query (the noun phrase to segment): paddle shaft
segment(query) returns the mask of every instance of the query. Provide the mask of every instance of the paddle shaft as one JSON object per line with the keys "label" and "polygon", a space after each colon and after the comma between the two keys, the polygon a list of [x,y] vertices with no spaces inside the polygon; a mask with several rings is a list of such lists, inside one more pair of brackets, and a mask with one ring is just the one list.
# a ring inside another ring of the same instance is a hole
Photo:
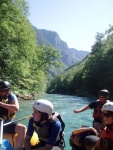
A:
{"label": "paddle shaft", "polygon": [[4,124],[4,126],[6,126],[14,122],[22,121],[23,120],[28,119],[32,116],[28,116],[14,121],[9,122]]}
{"label": "paddle shaft", "polygon": [[0,117],[0,150],[2,150],[2,144],[3,132],[3,121]]}

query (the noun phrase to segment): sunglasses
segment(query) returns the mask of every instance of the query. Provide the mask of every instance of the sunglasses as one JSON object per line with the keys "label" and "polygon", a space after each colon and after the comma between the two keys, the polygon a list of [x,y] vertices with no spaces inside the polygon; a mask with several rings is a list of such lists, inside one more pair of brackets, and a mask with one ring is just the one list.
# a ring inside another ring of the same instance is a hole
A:
{"label": "sunglasses", "polygon": [[103,115],[102,113],[103,117],[109,117],[113,116],[113,114],[109,113],[103,113]]}

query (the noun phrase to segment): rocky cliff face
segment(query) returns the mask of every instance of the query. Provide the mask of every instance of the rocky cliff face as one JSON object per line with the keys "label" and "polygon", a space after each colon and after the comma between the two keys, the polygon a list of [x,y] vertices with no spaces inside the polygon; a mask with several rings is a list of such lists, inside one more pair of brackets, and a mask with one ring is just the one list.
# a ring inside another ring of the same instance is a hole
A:
{"label": "rocky cliff face", "polygon": [[67,43],[60,39],[60,38],[57,32],[45,30],[46,29],[37,29],[35,26],[34,28],[36,33],[37,43],[41,45],[42,44],[47,45],[51,44],[54,48],[58,49],[62,55],[61,61],[68,67],[72,65],[77,63],[86,57],[89,53],[88,51],[78,50],[74,48],[68,48],[68,47]]}

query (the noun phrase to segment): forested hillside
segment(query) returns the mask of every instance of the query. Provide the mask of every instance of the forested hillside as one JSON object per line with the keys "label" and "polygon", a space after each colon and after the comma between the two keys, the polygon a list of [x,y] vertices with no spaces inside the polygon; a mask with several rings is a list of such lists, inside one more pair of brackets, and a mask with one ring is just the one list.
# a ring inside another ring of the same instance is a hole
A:
{"label": "forested hillside", "polygon": [[11,85],[12,90],[19,90],[23,91],[24,90],[32,92],[33,91],[40,92],[44,92],[46,89],[48,74],[48,66],[53,67],[61,65],[59,60],[61,56],[58,50],[55,49],[51,46],[43,46],[37,45],[37,41],[35,33],[33,28],[27,17],[29,13],[29,11],[27,3],[23,0],[1,0],[0,3],[0,80],[7,80],[11,83],[12,87]]}
{"label": "forested hillside", "polygon": [[[60,51],[58,49],[57,44],[56,47],[51,43],[49,38],[47,42],[47,37],[45,38],[47,43],[46,45],[42,38],[41,40],[42,32],[43,32],[44,35],[45,31],[38,32],[38,35],[35,29],[34,28],[31,24],[28,19],[29,11],[29,6],[25,0],[10,0],[6,1],[2,0],[0,2],[0,80],[8,80],[11,84],[12,90],[23,91],[37,92],[38,93],[45,92],[47,87],[47,83],[57,74],[62,72],[65,68],[67,68],[66,64],[62,65],[64,63],[60,60],[66,56],[62,56]],[[81,53],[79,57],[78,55],[78,61],[85,57],[87,55],[83,55]],[[51,38],[49,34],[47,34],[52,40],[53,34],[52,32],[51,36]],[[53,37],[53,41],[55,40]],[[48,31],[45,32],[49,33]],[[58,45],[60,46],[63,44]],[[72,63],[71,60],[70,63]],[[39,42],[41,41],[42,43]],[[65,43],[64,46],[66,45]]]}
{"label": "forested hillside", "polygon": [[108,30],[105,31],[105,33],[97,33],[95,42],[93,46],[92,47],[92,52],[88,55],[86,59],[76,65],[71,67],[66,70],[60,75],[59,75],[51,82],[49,87],[48,88],[47,93],[51,93],[70,94],[74,94],[84,96],[94,95],[96,96],[97,95],[99,90],[102,89],[106,88],[107,89],[110,91],[110,97],[113,98],[113,26],[110,26]]}
{"label": "forested hillside", "polygon": [[[11,84],[12,90],[17,90],[22,91],[24,90],[32,92],[39,92],[37,93],[45,92],[47,88],[47,83],[49,76],[50,70],[47,68],[53,68],[54,71],[51,73],[55,73],[57,67],[61,67],[61,60],[62,56],[58,49],[58,47],[54,47],[49,45],[39,45],[36,38],[36,34],[33,27],[29,21],[28,18],[29,11],[27,3],[23,0],[6,0],[8,1],[1,0],[0,3],[0,80],[8,80]],[[111,96],[113,96],[113,63],[113,27],[111,26],[104,34],[98,33],[96,37],[96,41],[92,47],[92,52],[82,62],[75,65],[67,69],[60,75],[59,75],[53,80],[48,88],[47,92],[50,93],[74,94],[81,95],[95,95],[99,90],[103,88],[107,88],[110,92]],[[65,47],[65,43],[62,45]],[[56,46],[61,46],[60,44]]]}
{"label": "forested hillside", "polygon": [[59,74],[61,74],[64,70],[70,66],[79,62],[85,58],[89,53],[88,51],[81,50],[77,50],[73,48],[69,48],[67,44],[67,43],[60,39],[60,38],[57,32],[53,31],[49,31],[45,29],[38,29],[35,27],[33,27],[35,31],[36,35],[37,43],[39,45],[50,45],[56,49],[58,50],[61,55],[61,59],[60,57],[59,60],[61,63],[62,64],[61,67],[57,67],[53,66],[52,67],[48,66],[49,74],[47,81],[50,82],[53,78]]}

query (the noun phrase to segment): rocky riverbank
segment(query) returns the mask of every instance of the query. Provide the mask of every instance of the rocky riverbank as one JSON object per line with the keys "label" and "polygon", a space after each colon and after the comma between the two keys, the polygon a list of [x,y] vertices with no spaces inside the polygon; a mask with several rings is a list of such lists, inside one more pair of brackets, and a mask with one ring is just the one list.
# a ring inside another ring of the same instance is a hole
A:
{"label": "rocky riverbank", "polygon": [[17,91],[13,91],[13,93],[17,96],[18,100],[35,100],[37,95],[39,94],[36,93],[28,93],[30,94],[26,93],[20,93]]}

